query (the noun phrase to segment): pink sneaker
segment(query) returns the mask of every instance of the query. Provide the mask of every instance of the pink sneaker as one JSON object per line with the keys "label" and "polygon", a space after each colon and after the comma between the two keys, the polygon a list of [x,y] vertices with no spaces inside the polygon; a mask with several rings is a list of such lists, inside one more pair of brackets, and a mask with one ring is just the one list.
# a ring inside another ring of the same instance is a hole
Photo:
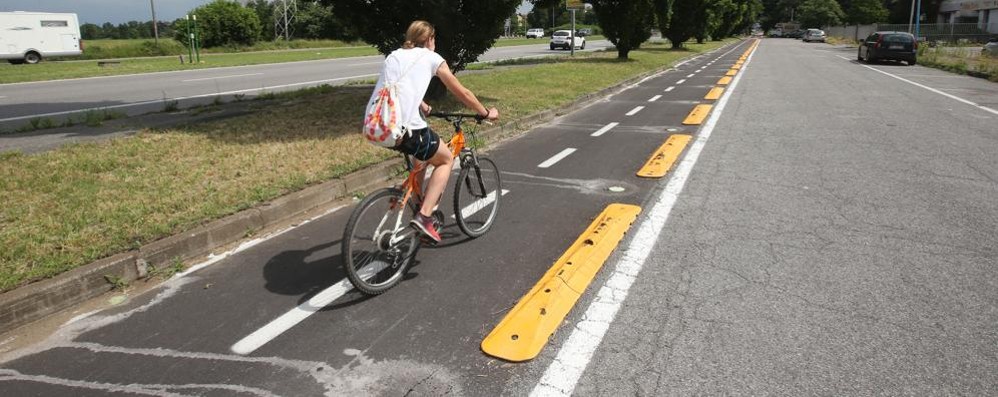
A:
{"label": "pink sneaker", "polygon": [[415,228],[435,243],[440,243],[441,238],[433,224],[435,219],[432,216],[428,217],[418,213],[410,223]]}

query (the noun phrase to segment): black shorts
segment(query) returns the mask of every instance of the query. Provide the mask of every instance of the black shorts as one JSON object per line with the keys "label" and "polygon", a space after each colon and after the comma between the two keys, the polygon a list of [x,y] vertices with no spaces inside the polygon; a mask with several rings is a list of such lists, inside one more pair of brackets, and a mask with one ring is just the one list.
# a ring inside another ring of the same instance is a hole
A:
{"label": "black shorts", "polygon": [[411,130],[409,136],[403,136],[402,141],[392,149],[409,155],[421,161],[425,161],[431,158],[437,151],[440,144],[440,137],[428,127],[418,130]]}

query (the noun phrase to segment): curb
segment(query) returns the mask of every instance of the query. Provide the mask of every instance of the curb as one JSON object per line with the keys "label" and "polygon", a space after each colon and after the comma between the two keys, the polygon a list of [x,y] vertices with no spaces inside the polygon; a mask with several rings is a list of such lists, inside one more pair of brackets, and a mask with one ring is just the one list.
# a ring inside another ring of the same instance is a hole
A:
{"label": "curb", "polygon": [[[402,159],[392,159],[375,164],[337,179],[318,184],[211,222],[200,227],[147,244],[136,250],[108,257],[66,272],[52,278],[29,284],[0,295],[0,335],[113,290],[112,282],[131,282],[147,276],[151,268],[159,268],[178,260],[185,261],[210,254],[214,250],[246,239],[247,232],[268,228],[293,219],[319,207],[330,204],[353,193],[370,191],[395,177],[402,164]],[[545,110],[486,129],[477,134],[495,141],[521,134],[533,127],[596,102],[605,97],[624,90],[643,80],[672,69],[670,65],[632,77],[599,91],[582,95],[575,100],[558,108]],[[675,62],[681,62],[701,54],[692,54]],[[726,49],[729,45],[714,50]]]}

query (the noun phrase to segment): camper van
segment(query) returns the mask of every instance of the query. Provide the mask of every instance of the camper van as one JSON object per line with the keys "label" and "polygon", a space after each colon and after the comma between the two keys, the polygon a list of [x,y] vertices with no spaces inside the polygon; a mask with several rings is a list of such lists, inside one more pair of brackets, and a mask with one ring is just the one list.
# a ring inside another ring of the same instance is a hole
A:
{"label": "camper van", "polygon": [[19,64],[23,63],[34,64],[47,57],[58,56],[74,56],[82,54],[82,43],[77,15],[72,13],[49,13],[17,11],[13,12],[0,12],[0,59],[5,59],[14,64]]}

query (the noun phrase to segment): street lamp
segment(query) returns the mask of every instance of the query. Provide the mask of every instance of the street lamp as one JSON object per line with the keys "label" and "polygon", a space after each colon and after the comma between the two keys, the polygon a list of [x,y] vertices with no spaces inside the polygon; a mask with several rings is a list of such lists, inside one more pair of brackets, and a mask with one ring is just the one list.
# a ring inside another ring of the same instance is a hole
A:
{"label": "street lamp", "polygon": [[152,15],[152,24],[154,35],[154,40],[157,45],[158,45],[158,26],[155,11],[154,0],[150,0],[151,9]]}

